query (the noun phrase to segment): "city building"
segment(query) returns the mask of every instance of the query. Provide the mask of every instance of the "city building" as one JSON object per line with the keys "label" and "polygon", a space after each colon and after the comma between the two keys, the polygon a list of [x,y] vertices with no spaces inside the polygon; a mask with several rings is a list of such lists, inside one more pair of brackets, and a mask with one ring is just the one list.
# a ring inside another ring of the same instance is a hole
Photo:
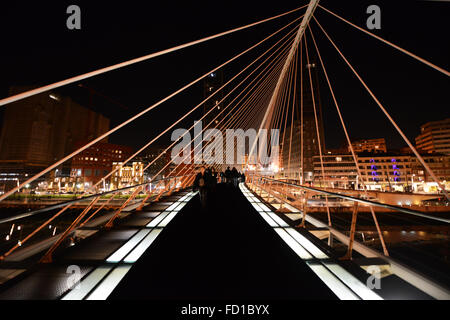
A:
{"label": "city building", "polygon": [[[228,112],[223,110],[225,103],[221,102],[224,96],[223,90],[218,91],[223,85],[223,73],[221,69],[212,73],[203,80],[203,98],[205,99],[209,98],[203,105],[203,117],[202,123],[203,129],[207,128],[210,129],[215,128],[221,130],[225,123]],[[202,149],[205,150],[205,147],[209,145],[215,141],[213,137],[208,137],[206,140],[202,142]],[[200,150],[199,148],[195,151],[196,155]],[[224,137],[226,132],[221,132]],[[229,119],[228,115],[227,119]]]}
{"label": "city building", "polygon": [[208,124],[210,124],[208,128],[215,128],[218,124],[224,117],[224,112],[221,113],[224,104],[219,102],[223,99],[223,90],[216,92],[223,84],[223,74],[220,70],[212,73],[204,79],[203,84],[203,98],[205,99],[209,97],[214,94],[214,96],[207,100],[203,105],[203,115],[206,115],[203,121],[203,125],[204,129]]}
{"label": "city building", "polygon": [[[334,188],[352,188],[357,182],[357,170],[353,158],[351,154],[328,154],[328,153],[322,156],[322,162],[320,160],[320,156],[313,156],[314,170],[314,174],[313,185],[325,187],[328,186]],[[323,162],[323,171],[325,175],[325,179],[323,178],[322,171],[322,164]]]}
{"label": "city building", "polygon": [[[357,160],[359,168],[361,172],[361,176],[357,176],[357,170],[351,154],[327,154],[323,156],[323,170],[325,174],[325,179],[323,178],[321,162],[319,156],[314,156],[314,179],[313,184],[316,186],[329,186],[335,188],[341,188],[362,189],[361,179],[364,183],[369,190],[393,191],[434,192],[438,192],[438,186],[419,161],[414,155],[408,154],[400,154],[361,153],[357,155]],[[450,156],[441,154],[424,154],[423,157],[425,161],[446,189],[450,189]]]}
{"label": "city building", "polygon": [[[380,153],[385,153],[387,152],[386,143],[384,138],[379,138],[375,139],[366,139],[354,141],[352,141],[352,146],[355,153],[367,152]],[[351,152],[350,147],[348,147],[348,152]]]}
{"label": "city building", "polygon": [[[81,152],[72,159],[70,177],[76,180],[77,185],[82,184],[82,189],[89,188],[94,185],[107,174],[112,171],[113,163],[122,162],[129,158],[132,155],[133,151],[131,147],[108,143],[97,143]],[[80,141],[75,144],[75,148],[79,148],[87,143],[87,141]],[[108,190],[107,181],[105,181],[104,184],[98,187]]]}
{"label": "city building", "polygon": [[[303,182],[312,182],[314,174],[314,156],[319,155],[319,144],[317,134],[319,130],[320,146],[323,154],[325,154],[325,140],[321,102],[319,92],[318,74],[317,65],[313,62],[316,58],[312,55],[310,64],[305,64],[303,71],[303,141],[301,141],[301,131],[300,114],[296,114],[292,130],[292,140],[291,137],[291,126],[288,124],[285,131],[281,133],[280,140],[282,144],[282,160],[283,166],[281,171],[284,178],[299,180],[302,171],[301,164],[301,143],[303,143]],[[310,69],[314,92],[314,100],[317,117],[318,131],[316,128],[316,119],[314,111],[313,98],[309,73]],[[296,95],[298,110],[300,110],[300,86]],[[298,87],[301,79],[297,79]]]}
{"label": "city building", "polygon": [[420,135],[416,137],[416,148],[422,152],[431,153],[435,152],[445,154],[450,154],[450,118],[439,121],[435,121],[429,122],[421,126],[421,131]]}
{"label": "city building", "polygon": [[[433,172],[440,182],[444,186],[446,190],[450,190],[450,154],[443,154],[435,153],[433,154],[422,154],[423,159],[429,167]],[[411,156],[412,175],[411,179],[413,190],[419,192],[437,192],[439,189],[437,184],[415,156]]]}
{"label": "city building", "polygon": [[[36,95],[7,105],[3,107],[4,112],[3,123],[0,136],[0,169],[1,173],[14,174],[19,181],[24,180],[26,176],[39,172],[74,150],[74,142],[81,140],[92,140],[109,130],[109,119],[100,114],[86,108],[75,102],[70,97],[65,97],[53,92]],[[11,87],[9,94],[13,95],[31,89],[30,87]],[[70,161],[62,166],[61,170],[70,171]],[[8,181],[14,183],[2,186],[7,189],[16,185],[16,181]],[[35,182],[42,182],[48,177],[43,177]],[[104,142],[108,142],[105,137]]]}
{"label": "city building", "polygon": [[361,170],[362,178],[368,188],[372,190],[395,191],[409,191],[411,187],[412,169],[412,161],[414,157],[410,155],[403,155],[380,153],[362,153],[357,155],[359,168]]}
{"label": "city building", "polygon": [[144,164],[141,162],[134,162],[130,165],[125,165],[121,162],[113,162],[112,167],[113,170],[117,170],[111,177],[110,181],[110,185],[109,189],[111,190],[123,188],[128,186],[140,184],[144,183]]}

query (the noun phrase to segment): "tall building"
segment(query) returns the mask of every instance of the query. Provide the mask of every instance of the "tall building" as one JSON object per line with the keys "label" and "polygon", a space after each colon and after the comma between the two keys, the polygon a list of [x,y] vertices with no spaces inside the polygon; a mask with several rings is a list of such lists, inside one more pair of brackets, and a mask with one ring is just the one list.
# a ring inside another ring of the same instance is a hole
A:
{"label": "tall building", "polygon": [[450,118],[439,121],[435,121],[429,122],[421,126],[421,132],[419,136],[415,138],[417,150],[418,149],[423,152],[429,153],[438,152],[436,153],[450,154]]}
{"label": "tall building", "polygon": [[[100,114],[83,107],[67,97],[58,96],[54,93],[43,93],[5,106],[3,124],[0,139],[0,158],[1,162],[10,161],[16,161],[32,166],[40,166],[45,167],[73,151],[74,143],[80,140],[89,140],[93,139],[109,130],[109,120]],[[11,95],[24,91],[30,88],[16,87],[11,89]]]}
{"label": "tall building", "polygon": [[[325,142],[321,101],[319,93],[318,73],[317,66],[314,62],[315,58],[313,55],[309,65],[305,63],[303,69],[303,141],[301,141],[300,104],[300,71],[297,80],[297,110],[292,131],[292,142],[291,139],[291,126],[287,126],[285,134],[281,133],[282,150],[283,175],[288,178],[295,179],[299,179],[301,170],[301,143],[303,143],[303,161],[304,165],[303,172],[303,182],[313,182],[314,164],[313,157],[319,154],[319,143],[317,137],[316,121],[314,111],[313,98],[309,73],[311,69],[311,75],[314,92],[314,100],[316,109],[321,149],[323,154],[325,154]],[[289,149],[292,150],[289,157]]]}
{"label": "tall building", "polygon": [[[218,124],[224,117],[224,113],[221,113],[223,107],[223,103],[219,103],[223,97],[223,90],[216,92],[223,84],[223,75],[222,71],[218,71],[213,73],[206,77],[203,83],[203,95],[205,99],[214,94],[214,96],[207,100],[203,105],[203,115],[207,114],[203,121],[203,129],[209,124],[211,125],[207,128],[215,128]],[[210,112],[208,111],[213,110]]]}
{"label": "tall building", "polygon": [[[381,153],[385,153],[387,152],[386,143],[384,138],[378,138],[376,139],[366,139],[354,141],[352,141],[352,146],[353,148],[355,153],[368,152]],[[348,147],[348,151],[350,152],[350,147]]]}
{"label": "tall building", "polygon": [[[206,115],[202,122],[203,128],[205,130],[215,128],[221,130],[222,126],[224,126],[227,112],[223,110],[225,104],[220,101],[224,98],[223,90],[217,91],[224,85],[222,69],[212,73],[206,77],[203,83],[203,95],[204,99],[213,96],[205,102],[203,106],[203,115]],[[214,142],[214,138],[210,136],[206,140],[202,142],[203,153],[206,146]],[[225,150],[225,140],[223,142],[223,150]],[[208,162],[207,158],[202,161]],[[196,150],[196,155],[200,150]],[[222,135],[226,134],[223,131]]]}
{"label": "tall building", "polygon": [[[109,130],[109,119],[76,103],[70,98],[61,96],[53,92],[36,95],[4,106],[4,112],[3,123],[0,136],[0,171],[16,174],[18,179],[23,179],[30,174],[40,171],[73,151],[75,142],[81,140],[90,140],[95,138]],[[11,87],[10,96],[31,89],[30,87]],[[70,171],[70,161],[63,166]]]}

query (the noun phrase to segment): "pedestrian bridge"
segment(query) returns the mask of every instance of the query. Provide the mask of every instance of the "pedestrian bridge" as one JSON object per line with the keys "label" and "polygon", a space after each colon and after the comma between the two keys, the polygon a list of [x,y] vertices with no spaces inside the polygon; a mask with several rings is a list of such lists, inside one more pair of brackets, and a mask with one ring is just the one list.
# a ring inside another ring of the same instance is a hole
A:
{"label": "pedestrian bridge", "polygon": [[[124,166],[180,125],[203,106],[204,114],[199,121],[210,118],[199,134],[192,125],[179,139],[194,131],[194,140],[210,141],[211,129],[241,129],[239,136],[245,138],[244,129],[258,129],[258,140],[262,129],[291,128],[289,135],[287,171],[290,172],[294,119],[299,119],[302,129],[306,110],[313,115],[322,175],[321,186],[330,187],[324,168],[323,134],[319,133],[318,110],[315,100],[317,90],[312,77],[311,66],[317,65],[322,71],[357,171],[363,190],[352,191],[304,185],[304,149],[312,147],[306,144],[300,131],[300,178],[298,182],[281,181],[258,175],[267,171],[246,167],[247,181],[235,188],[220,183],[209,199],[209,206],[202,211],[197,194],[190,191],[197,167],[184,162],[191,154],[223,144],[198,144],[174,167],[168,162],[144,182],[113,190],[104,186],[122,166],[113,169],[75,199],[24,212],[18,215],[3,212],[0,221],[0,251],[0,299],[119,299],[144,298],[172,299],[191,298],[216,299],[227,298],[280,299],[450,299],[450,280],[447,261],[442,265],[439,259],[448,254],[449,212],[426,212],[403,205],[406,200],[415,205],[411,195],[377,195],[379,201],[372,201],[366,190],[349,130],[341,113],[340,98],[336,95],[315,36],[319,31],[334,49],[342,61],[409,147],[426,173],[432,178],[448,201],[450,197],[445,187],[384,106],[375,95],[314,14],[316,7],[389,47],[449,77],[450,72],[356,25],[319,4],[319,0],[311,0],[299,8],[252,23],[14,95],[0,100],[1,106],[72,84],[140,62],[146,61],[283,17],[292,17],[283,26],[229,59],[130,117],[126,116],[119,124],[0,195],[1,202],[48,175],[84,151],[178,95],[234,61],[240,61],[243,68],[199,103],[186,111],[182,108],[169,108],[173,115],[161,131],[152,132],[148,142],[123,162]],[[408,246],[402,262],[391,256],[386,238],[392,226],[425,233]],[[369,222],[374,230],[358,238],[357,224],[362,222],[366,228]],[[424,238],[435,246],[440,257],[432,256],[428,246],[418,248]],[[175,141],[144,167],[143,172],[174,147]],[[319,209],[308,205],[317,194],[326,205]],[[330,200],[338,198],[350,206],[336,202],[343,210],[334,210]],[[247,54],[256,55],[242,63],[239,59]],[[248,151],[250,159],[256,145],[256,139]],[[413,258],[419,253],[424,259],[418,262]],[[220,170],[224,162],[215,162],[216,169]],[[311,101],[302,97],[310,91]],[[280,167],[274,162],[272,168]]]}

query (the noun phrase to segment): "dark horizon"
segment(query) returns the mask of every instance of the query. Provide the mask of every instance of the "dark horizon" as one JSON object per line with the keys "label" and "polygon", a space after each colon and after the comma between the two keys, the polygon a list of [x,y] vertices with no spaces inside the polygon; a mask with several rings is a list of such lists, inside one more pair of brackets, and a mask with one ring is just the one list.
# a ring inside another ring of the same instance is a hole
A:
{"label": "dark horizon", "polygon": [[[127,7],[77,1],[82,11],[82,30],[70,31],[65,27],[67,0],[56,4],[28,4],[25,9],[18,4],[9,3],[4,5],[0,24],[2,37],[9,45],[2,51],[0,87],[0,97],[7,97],[11,85],[44,85],[83,73],[250,23],[294,9],[305,3],[282,1],[266,6],[261,4],[232,2],[220,3],[197,2],[193,4],[156,4],[148,8],[137,2],[127,3]],[[80,88],[77,83],[57,90],[85,106],[103,114],[111,119],[111,128],[262,39],[293,19],[292,15],[193,47],[101,75],[81,82],[85,88]],[[317,9],[316,16],[412,142],[424,123],[449,118],[446,76],[345,24],[321,9]],[[394,4],[387,1],[348,1],[338,4],[324,0],[321,4],[363,28],[368,15],[364,12],[369,4],[378,4],[381,9],[381,29],[372,32],[446,69],[449,65],[450,45],[439,31],[445,29],[450,3],[425,1],[398,1]],[[356,139],[385,138],[389,149],[407,146],[313,22],[312,27],[315,35],[352,138]],[[184,113],[203,99],[202,84],[200,83],[110,136],[110,142],[139,148]],[[319,71],[320,89],[325,129],[326,148],[339,148],[345,140],[329,91],[321,71]],[[224,68],[225,82],[257,56],[255,52]],[[89,105],[89,88],[98,92]],[[182,124],[189,125],[202,114],[198,113]],[[169,134],[157,143],[165,146],[170,140]]]}

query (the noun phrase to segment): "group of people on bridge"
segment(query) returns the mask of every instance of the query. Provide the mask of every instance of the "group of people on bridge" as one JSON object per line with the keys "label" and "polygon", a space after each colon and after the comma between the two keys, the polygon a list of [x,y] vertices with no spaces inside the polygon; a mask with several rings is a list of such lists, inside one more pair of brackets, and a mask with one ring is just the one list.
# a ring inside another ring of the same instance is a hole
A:
{"label": "group of people on bridge", "polygon": [[245,182],[245,173],[239,173],[237,169],[234,166],[231,170],[229,166],[224,172],[218,172],[213,168],[207,168],[204,166],[202,166],[196,176],[193,185],[193,191],[199,191],[200,199],[202,206],[202,208],[206,208],[207,203],[209,196],[215,192],[216,186],[219,183],[223,183],[230,187],[238,187],[239,182]]}

